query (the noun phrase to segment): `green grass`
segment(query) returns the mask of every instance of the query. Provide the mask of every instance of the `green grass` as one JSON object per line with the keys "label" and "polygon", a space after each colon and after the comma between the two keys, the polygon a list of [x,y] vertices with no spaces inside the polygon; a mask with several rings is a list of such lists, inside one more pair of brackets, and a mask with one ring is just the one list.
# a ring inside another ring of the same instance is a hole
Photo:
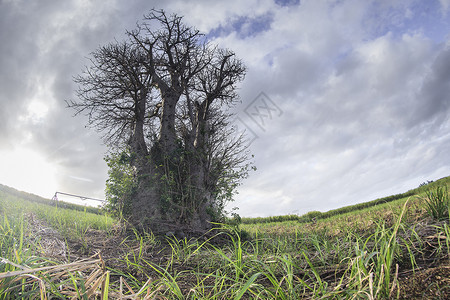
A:
{"label": "green grass", "polygon": [[403,200],[409,197],[425,194],[427,191],[440,186],[445,186],[450,184],[450,177],[445,177],[441,179],[421,186],[415,189],[410,190],[404,193],[389,196],[366,202],[343,207],[325,212],[315,211],[309,212],[301,216],[295,215],[271,216],[269,217],[241,218],[242,224],[276,223],[291,221],[297,221],[303,223],[311,222],[313,218],[317,220],[321,219],[325,219],[349,213],[354,213],[358,211],[363,211],[372,207],[378,207],[381,205],[399,200]]}
{"label": "green grass", "polygon": [[43,204],[51,206],[55,206],[57,205],[62,208],[66,208],[72,210],[85,211],[96,214],[103,214],[102,210],[98,207],[86,206],[60,201],[57,202],[52,200],[48,199],[29,193],[23,192],[24,191],[19,191],[13,188],[0,184],[0,191],[3,195],[7,195],[10,197],[14,197],[18,199],[29,201],[29,202]]}
{"label": "green grass", "polygon": [[449,217],[450,211],[450,203],[449,199],[447,186],[439,186],[433,190],[431,189],[426,192],[425,204],[428,214],[437,220],[443,220]]}
{"label": "green grass", "polygon": [[[45,298],[47,293],[57,297],[65,297],[60,292],[62,286],[67,286],[67,281],[54,282],[54,278],[47,278],[44,272],[40,272],[41,276],[37,276],[29,269],[38,269],[43,267],[56,266],[61,263],[48,258],[42,257],[41,252],[40,237],[34,234],[27,221],[33,216],[39,218],[61,233],[65,240],[70,239],[83,240],[86,232],[91,229],[110,231],[115,222],[112,218],[105,215],[99,215],[90,212],[56,207],[32,199],[26,200],[18,197],[16,193],[10,194],[0,190],[0,274],[0,299],[20,299]],[[72,286],[83,283],[86,279],[79,274],[71,276]],[[10,277],[7,272],[20,272],[17,276]]]}
{"label": "green grass", "polygon": [[16,211],[20,211],[22,215],[26,215],[28,213],[33,213],[39,218],[45,221],[50,226],[62,233],[64,237],[83,238],[85,233],[90,229],[94,229],[108,231],[112,228],[115,223],[114,219],[105,214],[94,213],[90,212],[88,208],[81,210],[80,208],[74,209],[55,206],[51,203],[45,203],[29,200],[25,200],[17,196],[0,191],[0,196],[2,200],[2,206],[7,207],[7,212]]}
{"label": "green grass", "polygon": [[[26,266],[39,267],[48,262],[44,259],[39,257],[36,245],[26,236],[27,224],[24,218],[24,207],[13,198],[0,194],[1,199],[0,210],[0,273],[17,271],[21,270],[22,266]],[[23,296],[30,296],[33,294],[39,294],[40,289],[38,281],[31,285],[28,290],[22,289],[21,285],[27,278],[7,278],[0,279],[0,298],[14,299],[18,292]]]}
{"label": "green grass", "polygon": [[[442,199],[449,195],[446,188],[450,183],[449,177],[414,190],[408,197],[394,197],[387,201],[377,201],[375,205],[358,205],[324,214],[315,223],[288,217],[282,222],[249,222],[245,224],[229,226],[217,224],[218,228],[207,238],[188,238],[178,239],[171,237],[157,238],[151,232],[143,233],[133,230],[131,235],[115,237],[123,240],[117,246],[117,256],[106,259],[106,267],[95,268],[91,275],[76,271],[56,282],[53,277],[38,273],[28,274],[36,277],[0,277],[0,299],[56,297],[63,298],[67,296],[60,291],[71,291],[81,298],[91,292],[114,299],[122,295],[152,299],[395,299],[403,292],[401,274],[419,274],[421,270],[447,262],[450,257],[450,238],[448,206],[445,214],[436,219],[427,207],[431,190]],[[31,213],[59,231],[67,239],[85,240],[89,248],[88,232],[96,230],[114,238],[113,227],[118,225],[108,216],[81,211],[58,208],[27,200],[0,191],[0,248],[1,254],[0,273],[17,271],[24,267],[37,268],[61,263],[40,257],[37,238],[29,235],[27,216]]]}

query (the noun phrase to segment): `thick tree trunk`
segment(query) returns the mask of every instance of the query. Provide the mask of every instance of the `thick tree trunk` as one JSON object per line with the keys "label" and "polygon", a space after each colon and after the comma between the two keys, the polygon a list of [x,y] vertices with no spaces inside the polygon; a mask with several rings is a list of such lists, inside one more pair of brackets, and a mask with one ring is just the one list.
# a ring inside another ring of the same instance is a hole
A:
{"label": "thick tree trunk", "polygon": [[212,228],[211,220],[213,221],[212,215],[213,211],[212,200],[213,196],[211,192],[208,190],[206,185],[207,181],[207,175],[205,171],[203,160],[194,160],[194,164],[191,169],[192,187],[194,191],[195,198],[193,199],[195,202],[195,209],[192,214],[190,223],[192,227],[195,231],[207,230]]}
{"label": "thick tree trunk", "polygon": [[[173,187],[168,187],[168,172],[174,171],[174,164],[179,160],[176,154],[177,144],[177,138],[175,130],[176,105],[181,95],[175,92],[160,80],[160,89],[162,97],[162,109],[160,117],[160,133],[157,141],[143,156],[144,152],[139,152],[136,161],[140,166],[137,170],[138,176],[138,188],[133,211],[133,223],[145,228],[149,228],[155,232],[173,232],[183,226],[178,218],[180,208],[173,208],[174,204],[171,197]],[[137,131],[140,136],[141,131]]]}
{"label": "thick tree trunk", "polygon": [[134,200],[132,204],[132,213],[130,220],[133,225],[144,228],[149,227],[156,228],[155,225],[159,223],[161,219],[158,185],[154,182],[153,178],[156,177],[154,163],[149,158],[149,152],[146,143],[144,133],[144,125],[146,106],[146,94],[142,94],[140,101],[136,102],[135,113],[136,119],[133,134],[130,143],[132,154],[132,165],[136,168],[137,184],[137,189]]}
{"label": "thick tree trunk", "polygon": [[191,222],[191,226],[200,230],[206,230],[212,228],[211,220],[213,222],[212,212],[213,214],[213,192],[208,190],[208,180],[207,153],[206,144],[210,130],[208,124],[208,110],[207,103],[205,100],[201,105],[197,105],[197,111],[195,123],[196,127],[193,133],[195,134],[192,153],[190,171],[191,181],[191,185],[194,190],[195,209],[192,216]]}
{"label": "thick tree trunk", "polygon": [[167,97],[163,99],[163,108],[161,116],[161,123],[159,139],[162,151],[167,155],[172,155],[176,149],[176,145],[175,122],[176,104],[180,96],[170,96],[172,97]]}
{"label": "thick tree trunk", "polygon": [[162,104],[162,110],[160,118],[160,124],[161,122],[159,137],[159,142],[161,149],[162,153],[167,156],[167,155],[172,156],[176,149],[176,138],[177,140],[175,124],[176,112],[176,107],[181,95],[180,87],[178,85],[170,87],[163,80],[156,76],[155,75],[155,80],[159,88],[161,94]]}

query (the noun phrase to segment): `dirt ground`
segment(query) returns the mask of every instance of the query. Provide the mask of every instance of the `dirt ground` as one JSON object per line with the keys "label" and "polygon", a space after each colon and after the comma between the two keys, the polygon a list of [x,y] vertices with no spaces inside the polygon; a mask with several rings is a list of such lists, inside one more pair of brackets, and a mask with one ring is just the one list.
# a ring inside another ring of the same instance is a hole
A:
{"label": "dirt ground", "polygon": [[399,280],[400,291],[400,295],[399,299],[450,299],[450,265],[443,265],[434,267],[416,271],[416,272]]}
{"label": "dirt ground", "polygon": [[[33,236],[38,236],[42,254],[60,261],[67,261],[69,256],[71,261],[88,257],[100,252],[107,266],[120,270],[131,272],[132,275],[145,281],[145,276],[136,271],[129,270],[123,260],[129,251],[139,252],[139,243],[131,236],[126,240],[127,233],[123,232],[108,235],[104,231],[92,230],[87,231],[84,241],[67,240],[67,245],[59,233],[31,214],[28,218]],[[431,240],[429,244],[429,252],[424,254],[426,259],[419,263],[419,268],[413,271],[406,269],[400,270],[398,278],[398,289],[393,294],[401,299],[450,299],[450,260],[444,253],[440,258],[432,257],[435,255],[434,248],[436,240]],[[171,253],[170,247],[164,243],[162,238],[160,243],[145,246],[142,250],[143,257],[150,262],[161,265],[170,259]],[[174,268],[180,271],[188,267],[174,263]],[[186,288],[189,288],[189,282],[185,282]]]}

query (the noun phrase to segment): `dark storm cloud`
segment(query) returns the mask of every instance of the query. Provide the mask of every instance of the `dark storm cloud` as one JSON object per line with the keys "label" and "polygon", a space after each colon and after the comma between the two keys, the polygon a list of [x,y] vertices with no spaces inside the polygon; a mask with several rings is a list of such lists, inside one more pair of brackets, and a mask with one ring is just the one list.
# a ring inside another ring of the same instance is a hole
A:
{"label": "dark storm cloud", "polygon": [[[331,6],[325,1],[170,1],[162,3],[158,1],[4,1],[0,2],[0,150],[23,148],[36,150],[56,166],[59,190],[102,198],[107,168],[102,158],[107,150],[96,131],[85,127],[87,119],[82,116],[73,117],[73,111],[66,108],[65,100],[75,99],[73,78],[90,62],[86,58],[101,45],[123,39],[126,31],[135,28],[136,22],[153,7],[184,15],[185,21],[213,37],[212,42],[234,50],[248,67],[248,74],[239,91],[242,102],[236,109],[255,137],[251,145],[258,169],[243,185],[237,203],[242,214],[258,216],[329,209],[403,191],[435,176],[448,176],[450,141],[449,107],[450,83],[450,49],[448,45],[448,12],[435,1],[429,5],[418,1],[373,2],[357,1],[340,1]],[[266,119],[262,129],[246,114],[255,99],[263,91],[283,112]]]}
{"label": "dark storm cloud", "polygon": [[[49,163],[54,163],[58,170],[58,179],[62,188],[71,189],[71,177],[84,177],[94,180],[97,184],[104,181],[106,171],[102,158],[105,151],[100,145],[99,136],[83,134],[85,118],[72,118],[73,112],[66,109],[64,100],[73,98],[74,86],[71,79],[81,68],[86,56],[99,45],[123,33],[125,29],[121,25],[121,32],[115,32],[115,18],[106,14],[101,18],[106,9],[87,7],[83,8],[77,7],[77,3],[56,1],[8,2],[2,1],[0,9],[0,35],[2,42],[0,46],[1,55],[0,60],[0,97],[1,105],[0,146],[10,148],[13,152],[16,147],[25,147],[42,153]],[[45,116],[34,116],[40,113],[32,110],[37,108],[29,105],[34,101],[38,101],[39,105],[46,111]]]}
{"label": "dark storm cloud", "polygon": [[73,77],[82,72],[84,66],[89,64],[87,57],[101,45],[124,39],[126,30],[135,29],[136,22],[155,5],[147,1],[131,2],[115,1],[104,2],[49,1],[1,1],[0,6],[0,70],[0,119],[0,150],[11,151],[20,148],[32,149],[40,153],[47,161],[55,166],[58,189],[87,194],[102,198],[107,169],[103,157],[107,150],[103,145],[99,134],[92,129],[85,128],[86,118],[82,116],[73,117],[74,112],[66,107],[66,100],[75,99]]}
{"label": "dark storm cloud", "polygon": [[417,121],[424,120],[428,120],[433,117],[448,118],[450,111],[450,47],[448,46],[442,50],[436,58],[432,65],[429,73],[425,79],[421,90],[418,96],[419,103],[415,110],[415,118]]}
{"label": "dark storm cloud", "polygon": [[[281,119],[271,121],[270,128],[264,132],[255,130],[258,137],[252,144],[259,170],[249,180],[249,189],[244,185],[240,198],[246,208],[242,213],[256,216],[270,210],[272,214],[283,214],[295,211],[303,213],[311,209],[311,203],[316,203],[315,209],[325,210],[404,191],[415,186],[432,174],[448,174],[436,166],[449,165],[448,157],[444,154],[450,143],[449,136],[441,131],[448,126],[448,82],[446,50],[436,45],[426,36],[408,28],[403,28],[402,22],[409,18],[404,5],[394,4],[395,13],[382,18],[386,21],[379,28],[374,12],[362,9],[360,15],[349,18],[354,22],[350,32],[339,22],[320,15],[324,10],[310,11],[309,19],[322,21],[316,26],[309,27],[294,17],[294,13],[288,18],[295,27],[280,27],[276,16],[270,34],[266,34],[262,39],[278,41],[284,34],[289,43],[280,44],[268,53],[259,55],[260,60],[255,60],[254,52],[248,55],[252,70],[243,86],[244,108],[259,91],[263,91],[277,103],[284,113]],[[366,32],[356,29],[368,15],[377,26],[362,27]],[[328,16],[339,17],[341,6],[337,5],[335,11],[328,12]],[[235,39],[224,40],[239,50],[241,44]],[[259,49],[271,49],[260,46],[264,40],[255,38],[252,42]],[[261,199],[260,205],[252,205],[248,198]],[[390,9],[391,5],[377,7],[377,13]],[[243,43],[241,55],[246,56],[248,44]],[[288,31],[297,27],[297,38]],[[312,34],[306,33],[298,28],[310,30]],[[414,24],[414,28],[420,28],[421,24]],[[395,29],[394,33],[389,32],[388,28]],[[328,21],[334,24],[328,27]]]}
{"label": "dark storm cloud", "polygon": [[14,121],[23,109],[23,105],[27,100],[29,93],[33,92],[33,84],[29,79],[30,75],[34,73],[36,67],[35,62],[39,50],[38,46],[33,38],[34,34],[33,29],[28,23],[33,20],[28,20],[25,13],[12,2],[6,2],[4,1],[0,3],[0,70],[0,97],[1,103],[0,117],[2,121],[0,123],[0,147],[10,144],[8,139],[17,135]]}

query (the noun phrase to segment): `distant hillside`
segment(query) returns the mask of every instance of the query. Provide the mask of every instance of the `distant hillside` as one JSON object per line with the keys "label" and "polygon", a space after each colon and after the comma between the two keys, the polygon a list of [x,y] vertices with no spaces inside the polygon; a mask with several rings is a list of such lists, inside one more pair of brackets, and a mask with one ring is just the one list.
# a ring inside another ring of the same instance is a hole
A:
{"label": "distant hillside", "polygon": [[361,210],[370,207],[394,201],[400,199],[418,195],[425,192],[428,189],[436,187],[440,185],[450,185],[450,176],[439,179],[436,181],[431,181],[422,184],[417,188],[408,191],[404,193],[393,195],[362,203],[343,207],[325,212],[313,211],[300,216],[296,215],[289,215],[265,217],[247,218],[242,218],[242,223],[246,224],[269,223],[273,222],[296,221],[304,223],[309,222],[313,219],[325,219],[334,216],[347,213],[353,211]]}
{"label": "distant hillside", "polygon": [[1,200],[2,193],[16,197],[22,199],[47,205],[56,206],[75,210],[91,212],[97,214],[101,214],[101,210],[99,208],[79,205],[62,201],[57,202],[52,200],[41,197],[37,195],[21,191],[5,185],[0,184],[0,198]]}
{"label": "distant hillside", "polygon": [[[404,193],[389,196],[358,204],[343,207],[324,212],[316,211],[312,211],[300,216],[296,215],[287,215],[266,217],[246,218],[242,218],[242,224],[248,224],[265,223],[289,221],[296,221],[304,223],[309,222],[314,218],[317,219],[325,219],[334,216],[347,213],[353,211],[361,210],[370,207],[394,201],[403,198],[414,196],[423,193],[428,189],[436,187],[440,185],[450,185],[450,176],[434,181],[430,181],[421,185],[420,187],[410,190]],[[40,203],[55,206],[57,202],[29,193],[25,192],[0,184],[0,200],[1,198],[1,194],[4,193],[26,200]],[[82,211],[86,211],[97,214],[101,214],[102,212],[100,208],[79,205],[58,200],[57,205],[61,207]]]}

